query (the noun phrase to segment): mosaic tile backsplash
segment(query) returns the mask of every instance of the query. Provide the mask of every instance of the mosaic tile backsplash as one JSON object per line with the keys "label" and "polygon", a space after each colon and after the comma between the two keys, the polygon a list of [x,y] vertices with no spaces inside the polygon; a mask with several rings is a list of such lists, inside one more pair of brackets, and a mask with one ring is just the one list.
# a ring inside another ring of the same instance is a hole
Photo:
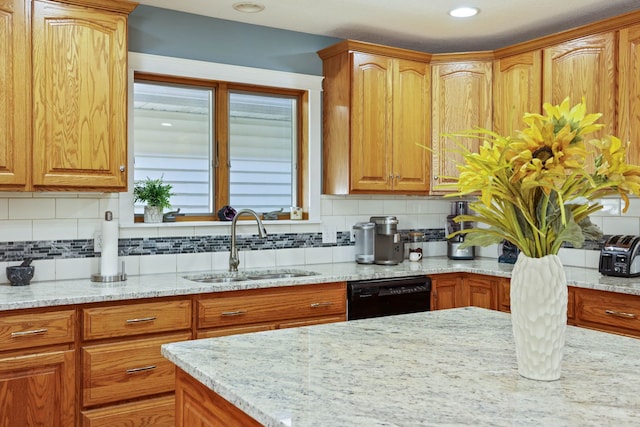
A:
{"label": "mosaic tile backsplash", "polygon": [[[230,236],[191,236],[189,237],[127,238],[119,238],[119,256],[134,256],[215,252],[228,252],[230,248]],[[94,252],[94,239],[79,239],[74,240],[39,241],[21,242],[8,242],[0,243],[0,262],[8,262],[21,261],[27,258],[35,260],[55,259],[86,258],[100,257],[100,253]],[[256,235],[236,237],[239,250],[258,250],[304,248],[350,246],[354,245],[349,231],[339,231],[337,235],[337,242],[329,244],[322,242],[322,233],[292,233],[270,234],[264,240]],[[415,230],[401,230],[401,234],[406,234],[410,231],[420,231],[424,233],[424,242],[445,240],[445,229],[417,229]]]}

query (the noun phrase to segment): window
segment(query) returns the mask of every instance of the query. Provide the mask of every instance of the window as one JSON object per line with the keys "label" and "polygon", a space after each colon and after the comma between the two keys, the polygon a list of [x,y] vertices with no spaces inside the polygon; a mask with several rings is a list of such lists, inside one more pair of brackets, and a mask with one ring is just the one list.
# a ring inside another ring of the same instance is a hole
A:
{"label": "window", "polygon": [[[260,212],[282,211],[288,214],[290,206],[301,205],[302,184],[299,161],[300,146],[305,138],[300,133],[305,91],[243,85],[225,82],[163,76],[139,73],[135,75],[133,92],[134,180],[163,177],[164,181],[173,185],[172,209],[184,214],[180,219],[215,219],[217,210],[228,204],[237,209],[250,208]],[[143,208],[141,204],[135,206],[134,213],[141,213]]]}

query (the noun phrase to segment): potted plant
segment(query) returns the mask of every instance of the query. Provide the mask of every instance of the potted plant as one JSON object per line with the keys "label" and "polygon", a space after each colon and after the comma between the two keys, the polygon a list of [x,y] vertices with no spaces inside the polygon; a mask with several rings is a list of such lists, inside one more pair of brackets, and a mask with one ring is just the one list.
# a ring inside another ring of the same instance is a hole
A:
{"label": "potted plant", "polygon": [[134,182],[134,189],[133,193],[135,201],[145,202],[144,213],[144,223],[157,223],[162,222],[164,208],[171,208],[170,199],[173,194],[171,184],[165,184],[162,177],[154,179],[148,177],[144,180]]}
{"label": "potted plant", "polygon": [[519,373],[525,377],[542,380],[552,380],[560,378],[560,364],[563,354],[566,323],[567,289],[564,270],[557,254],[565,242],[579,249],[587,238],[596,239],[602,234],[589,220],[588,216],[602,208],[600,201],[604,196],[619,195],[625,203],[624,213],[628,207],[630,194],[640,195],[640,166],[626,163],[627,145],[614,136],[587,140],[586,136],[604,127],[596,122],[602,114],[587,114],[584,100],[571,108],[568,98],[558,105],[543,104],[546,115],[524,114],[524,122],[528,127],[512,136],[503,136],[491,131],[480,128],[449,136],[475,137],[483,140],[478,153],[461,146],[463,162],[458,165],[459,175],[452,183],[439,186],[456,190],[448,196],[466,196],[479,194],[479,198],[468,205],[476,214],[456,216],[455,221],[474,221],[482,226],[460,230],[450,235],[466,234],[464,246],[486,246],[507,240],[521,250],[512,272],[511,283],[511,311]]}

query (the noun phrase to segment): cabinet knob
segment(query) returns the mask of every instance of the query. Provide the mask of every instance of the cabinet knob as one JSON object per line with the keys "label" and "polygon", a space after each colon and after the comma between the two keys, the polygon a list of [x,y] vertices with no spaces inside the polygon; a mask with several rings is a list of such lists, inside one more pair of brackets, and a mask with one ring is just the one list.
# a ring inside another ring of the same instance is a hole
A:
{"label": "cabinet knob", "polygon": [[433,180],[434,179],[436,181],[440,178],[438,176],[434,176]]}
{"label": "cabinet knob", "polygon": [[124,165],[120,165],[119,170],[121,171],[119,172],[123,172],[125,171],[125,167]]}

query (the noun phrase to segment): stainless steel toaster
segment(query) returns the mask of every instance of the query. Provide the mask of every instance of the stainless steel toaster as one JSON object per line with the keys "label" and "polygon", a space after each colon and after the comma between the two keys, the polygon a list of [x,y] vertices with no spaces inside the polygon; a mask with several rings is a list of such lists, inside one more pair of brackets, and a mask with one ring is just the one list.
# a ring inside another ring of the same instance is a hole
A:
{"label": "stainless steel toaster", "polygon": [[628,235],[613,235],[607,238],[601,250],[599,262],[599,271],[602,275],[625,277],[632,277],[640,275],[640,258],[637,253],[640,249],[640,236]]}

